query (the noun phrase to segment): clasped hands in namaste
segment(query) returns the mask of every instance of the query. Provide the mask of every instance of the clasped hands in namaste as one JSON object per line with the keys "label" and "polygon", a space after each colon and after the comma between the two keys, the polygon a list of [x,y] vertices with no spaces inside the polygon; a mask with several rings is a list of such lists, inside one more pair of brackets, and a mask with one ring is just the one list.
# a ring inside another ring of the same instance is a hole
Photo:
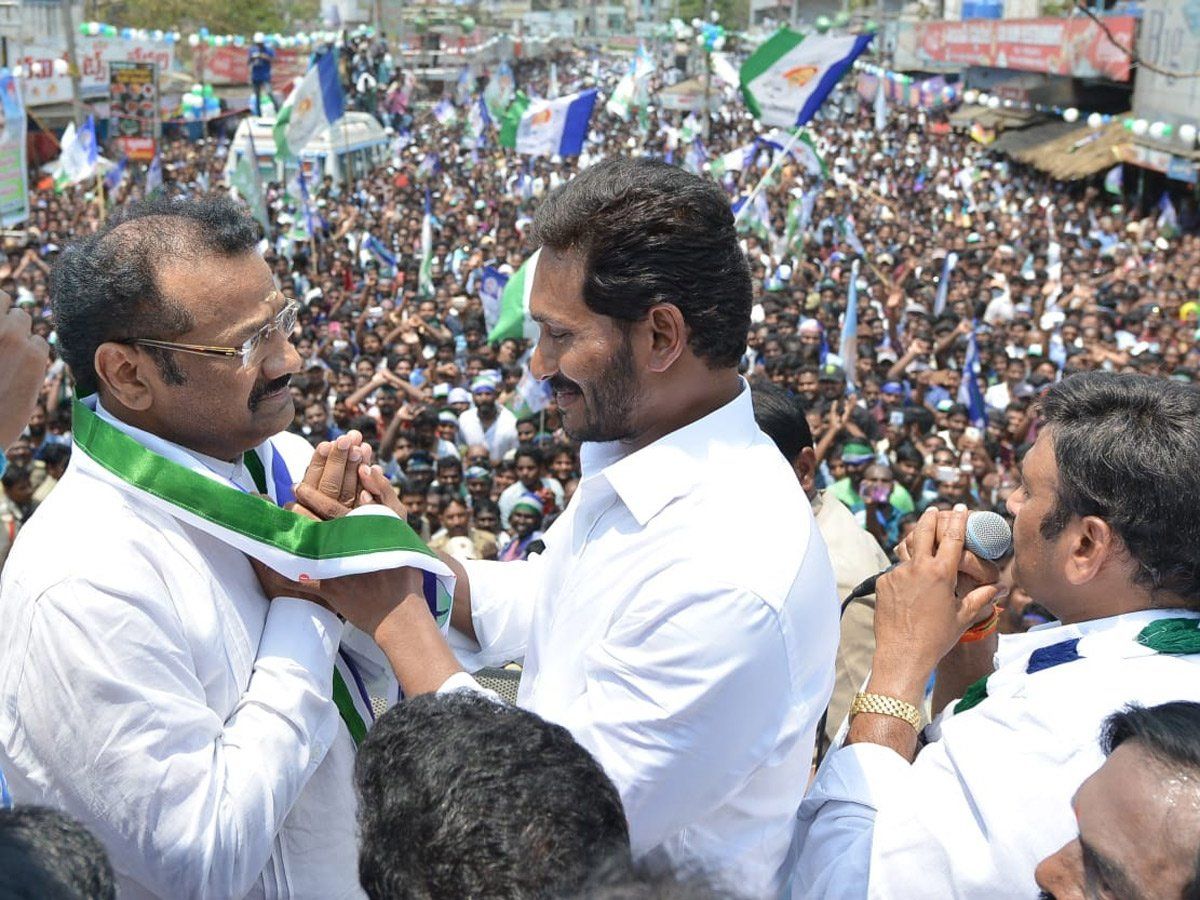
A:
{"label": "clasped hands in namaste", "polygon": [[[405,519],[406,512],[397,494],[380,466],[372,464],[372,451],[356,430],[331,441],[319,444],[301,481],[295,487],[296,502],[286,507],[299,515],[320,521],[342,517],[357,507],[379,503]],[[412,568],[399,568],[318,581],[296,582],[286,578],[258,561],[250,559],[263,590],[269,598],[283,596],[303,598],[331,609],[368,634],[374,635],[383,621],[407,598],[417,598],[421,608],[426,608],[422,591],[422,572]]]}

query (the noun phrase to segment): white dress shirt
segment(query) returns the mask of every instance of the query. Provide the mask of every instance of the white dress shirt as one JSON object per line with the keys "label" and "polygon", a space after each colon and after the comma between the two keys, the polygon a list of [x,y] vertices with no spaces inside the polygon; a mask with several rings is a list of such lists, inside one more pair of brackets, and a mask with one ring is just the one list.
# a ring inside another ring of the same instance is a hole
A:
{"label": "white dress shirt", "polygon": [[514,413],[497,403],[497,417],[489,427],[485,429],[480,419],[477,407],[468,408],[459,418],[459,431],[462,442],[467,446],[481,444],[487,446],[492,462],[499,463],[510,450],[515,450],[518,445],[518,438],[516,429],[517,419]]}
{"label": "white dress shirt", "polygon": [[[525,657],[518,704],[565,726],[596,757],[619,789],[630,823],[633,852],[705,869],[749,897],[777,897],[785,874],[795,815],[807,780],[816,724],[830,695],[837,638],[837,601],[828,556],[796,476],[754,421],[749,390],[744,384],[740,396],[711,414],[627,456],[618,444],[583,444],[583,478],[568,508],[545,534],[546,551],[524,562],[467,562],[475,630],[493,663]],[[755,528],[737,527],[749,509]]]}
{"label": "white dress shirt", "polygon": [[[1133,613],[1069,626],[1042,626],[1026,634],[1001,637],[986,700],[961,713],[942,716],[925,734],[933,739],[910,764],[889,748],[865,742],[842,747],[827,756],[801,809],[797,839],[801,851],[793,883],[794,900],[822,898],[963,898],[1028,900],[1038,894],[1033,875],[1037,864],[1077,834],[1071,799],[1078,787],[1104,761],[1099,742],[1102,720],[1132,701],[1148,706],[1176,700],[1200,701],[1200,656],[1158,655],[1133,641],[1146,624],[1161,617],[1199,617],[1176,609]],[[1033,650],[1077,638],[1081,658],[1025,674]]]}
{"label": "white dress shirt", "polygon": [[[22,533],[4,571],[0,608],[6,627],[0,631],[0,762],[16,802],[62,808],[92,831],[110,853],[122,898],[359,897],[352,740],[332,700],[332,672],[344,626],[335,614],[305,600],[265,598],[245,555],[220,541],[140,502],[137,494],[85,473],[74,464]],[[292,473],[303,472],[312,450],[302,438],[283,433],[274,440]],[[243,466],[197,457],[211,472],[254,490]],[[173,446],[97,411],[101,416],[147,446]]]}

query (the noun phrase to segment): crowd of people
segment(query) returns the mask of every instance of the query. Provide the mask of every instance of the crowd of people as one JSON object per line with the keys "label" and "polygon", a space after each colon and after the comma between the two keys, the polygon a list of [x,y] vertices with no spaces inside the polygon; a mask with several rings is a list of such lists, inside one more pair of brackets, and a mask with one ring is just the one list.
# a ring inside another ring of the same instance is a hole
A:
{"label": "crowd of people", "polygon": [[[1034,627],[1062,621],[1087,642],[1090,618],[1133,616],[1140,630],[1150,609],[1196,609],[1195,569],[1129,535],[1150,533],[1134,502],[1110,485],[1103,508],[1080,465],[1107,465],[1094,437],[1119,431],[1106,406],[1146,432],[1111,465],[1127,474],[1138,452],[1159,453],[1161,490],[1194,491],[1195,424],[1170,433],[1200,370],[1200,250],[1194,202],[1104,193],[1097,183],[1063,184],[994,154],[933,112],[895,107],[879,131],[875,111],[846,86],[809,126],[820,161],[784,150],[728,87],[710,123],[654,105],[671,74],[651,76],[641,108],[625,119],[597,104],[581,156],[524,158],[470,124],[487,78],[473,77],[453,121],[433,114],[436,95],[396,64],[384,41],[361,36],[341,47],[341,70],[349,105],[378,115],[393,136],[387,160],[345,182],[315,180],[306,202],[288,180],[265,185],[271,228],[259,245],[283,304],[272,326],[291,337],[298,369],[254,384],[249,409],[286,390],[290,430],[317,452],[375,468],[361,479],[375,502],[394,491],[395,508],[427,546],[462,564],[535,562],[571,583],[545,534],[576,529],[589,442],[612,434],[596,422],[570,428],[570,384],[529,406],[533,340],[491,340],[481,292],[486,268],[513,276],[537,244],[559,251],[546,198],[605,160],[653,158],[714,182],[733,207],[751,295],[748,336],[728,361],[750,385],[758,425],[784,455],[830,557],[828,571],[798,570],[844,598],[868,575],[919,556],[962,510],[995,510],[1011,520],[1025,504],[1050,503],[1031,486],[1039,479],[1077,479],[1074,516],[1108,516],[1152,582],[1115,577],[1110,532],[1085,533],[1071,589],[1030,561],[967,573],[1005,601],[965,650],[953,646],[973,619],[946,621],[947,647],[879,621],[899,588],[856,599],[845,608],[818,753],[833,747],[801,811],[794,896],[907,896],[934,883],[967,896],[1018,896],[1043,856],[1037,883],[1068,898],[1078,870],[1108,878],[1111,896],[1151,896],[1167,869],[1134,868],[1097,785],[1140,752],[1166,768],[1197,765],[1172,734],[1196,732],[1194,696],[1156,687],[1200,646],[1152,647],[1161,669],[1136,668],[1123,644],[1101,677],[1102,652],[1071,669],[1077,679],[1156,686],[1142,692],[1116,687],[1051,725],[1056,709],[1023,710],[1026,737],[1059,730],[1078,740],[1057,764],[1072,776],[1049,788],[1051,746],[1020,744],[1054,823],[1051,848],[996,836],[969,818],[977,804],[1013,827],[1023,793],[1003,799],[972,787],[947,799],[937,778],[955,769],[957,747],[979,753],[988,767],[1012,718],[964,716],[981,660],[944,661],[994,644],[993,632],[1027,636],[1017,675],[987,680],[992,711],[1018,695],[1045,644]],[[509,722],[491,703],[459,697],[404,702],[371,730],[356,762],[362,821],[361,885],[370,896],[401,896],[414,878],[431,887],[412,896],[536,896],[629,890],[630,858],[732,857],[736,847],[653,807],[665,801],[614,761],[615,747],[638,744],[617,723],[591,732],[573,706],[534,676],[521,704],[566,727],[591,755],[535,716]],[[34,194],[27,237],[7,237],[0,282],[42,343],[22,345],[25,378],[49,355],[36,404],[8,441],[0,513],[0,566],[71,464],[73,386],[95,390],[110,372],[93,372],[87,385],[61,355],[60,257],[145,189],[133,176],[104,199],[85,186]],[[807,720],[745,725],[772,730],[774,759],[745,772],[738,801],[764,805],[773,780],[810,747],[798,734],[822,716],[802,699],[822,689],[820,672],[800,666],[786,675]],[[581,50],[513,66],[515,84],[533,96],[615,86],[628,61]],[[163,146],[163,196],[178,201],[224,192],[227,133]],[[494,623],[494,599],[468,567],[474,591],[456,648],[463,667],[533,660]],[[926,721],[959,699],[926,750],[880,727],[861,697],[899,697]],[[688,896],[737,887],[760,897],[783,890],[791,876],[774,857],[739,861],[720,888],[679,881]],[[764,550],[805,532],[806,511],[747,518],[729,504],[727,528]],[[435,798],[453,775],[410,751],[416,733],[464,751],[463,771],[481,778],[455,807]],[[537,859],[538,833],[507,833],[514,820],[540,821],[547,812],[562,823],[560,855]],[[542,753],[595,802],[582,806],[520,765]],[[1078,598],[1099,571],[1128,601],[1082,616]],[[777,500],[751,470],[712,475],[746,491],[746,510]],[[470,759],[465,749],[503,731],[527,736],[511,756]],[[649,663],[625,633],[617,670],[633,685]],[[216,867],[206,889],[247,888],[259,875]],[[929,804],[904,817],[880,798],[889,779],[912,807],[924,788]],[[119,341],[139,342],[137,305],[113,310]],[[430,284],[423,283],[422,220],[427,196],[434,225]],[[682,810],[699,801],[674,782],[691,770],[654,772]],[[153,894],[157,875],[120,859],[116,873]],[[486,807],[485,796],[510,789],[511,804],[488,819],[460,818]],[[732,829],[737,803],[710,797],[712,820]],[[964,873],[954,848],[991,852],[991,862]],[[1126,702],[1169,706],[1119,713],[1099,743],[1097,725]],[[1131,375],[1129,396],[1083,373]],[[185,383],[176,358],[159,354],[165,383]],[[1079,839],[1062,845],[1076,787]],[[118,271],[105,283],[116,292],[146,273]],[[898,646],[912,649],[907,667],[879,665]],[[420,849],[434,846],[463,865],[448,868]],[[791,838],[776,821],[773,840],[782,855]],[[97,836],[120,847],[129,837],[118,829]],[[725,359],[715,342],[697,356]],[[885,762],[862,747],[894,750]],[[50,793],[70,809],[75,793]],[[1197,526],[1175,521],[1181,540]],[[616,593],[631,576],[610,575]]]}

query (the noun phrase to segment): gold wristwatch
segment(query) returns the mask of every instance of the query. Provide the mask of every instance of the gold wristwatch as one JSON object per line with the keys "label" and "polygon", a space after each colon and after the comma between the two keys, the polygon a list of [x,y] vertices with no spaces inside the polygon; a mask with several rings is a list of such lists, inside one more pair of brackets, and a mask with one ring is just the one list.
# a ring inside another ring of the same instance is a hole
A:
{"label": "gold wristwatch", "polygon": [[863,712],[889,716],[900,719],[906,722],[915,730],[919,732],[922,718],[920,711],[910,703],[893,697],[879,694],[860,692],[855,695],[849,710],[850,717]]}

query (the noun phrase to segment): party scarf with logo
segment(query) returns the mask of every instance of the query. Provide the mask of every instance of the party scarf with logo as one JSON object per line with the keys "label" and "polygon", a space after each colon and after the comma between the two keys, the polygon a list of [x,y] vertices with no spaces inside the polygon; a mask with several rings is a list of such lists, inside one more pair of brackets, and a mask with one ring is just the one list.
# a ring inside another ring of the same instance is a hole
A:
{"label": "party scarf with logo", "polygon": [[[270,499],[244,492],[204,474],[195,459],[181,452],[176,460],[152,451],[107,422],[94,412],[94,397],[73,404],[73,438],[80,451],[71,462],[91,476],[136,493],[139,500],[226,543],[294,581],[319,580],[406,566],[424,571],[424,596],[441,629],[448,627],[455,576],[400,517],[380,506],[363,507],[342,518],[318,523],[280,507],[293,499],[291,476],[270,440],[247,454],[244,461],[261,492]],[[349,656],[341,651],[335,663],[333,697],[356,745],[361,741],[373,716],[367,691]]]}

